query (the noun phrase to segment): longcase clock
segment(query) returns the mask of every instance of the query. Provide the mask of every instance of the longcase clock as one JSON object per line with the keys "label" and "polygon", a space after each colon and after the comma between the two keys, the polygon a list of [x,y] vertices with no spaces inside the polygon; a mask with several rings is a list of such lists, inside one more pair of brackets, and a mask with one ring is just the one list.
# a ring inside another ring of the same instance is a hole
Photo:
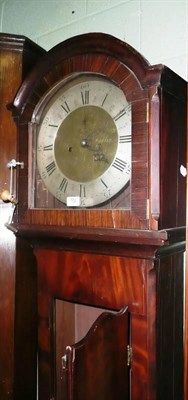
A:
{"label": "longcase clock", "polygon": [[[31,242],[37,262],[38,282],[38,305],[39,399],[68,399],[83,400],[83,386],[86,400],[94,393],[104,399],[126,398],[151,400],[183,398],[183,259],[185,232],[186,100],[186,82],[164,65],[151,66],[137,51],[127,44],[111,36],[100,33],[92,33],[71,38],[61,43],[49,51],[27,77],[13,101],[12,110],[18,129],[19,157],[26,167],[18,171],[17,177],[18,205],[10,229]],[[104,376],[104,370],[106,385],[102,385],[99,376]],[[98,354],[103,354],[103,360],[94,358]],[[110,369],[106,369],[108,353]],[[93,387],[102,389],[95,392]]]}

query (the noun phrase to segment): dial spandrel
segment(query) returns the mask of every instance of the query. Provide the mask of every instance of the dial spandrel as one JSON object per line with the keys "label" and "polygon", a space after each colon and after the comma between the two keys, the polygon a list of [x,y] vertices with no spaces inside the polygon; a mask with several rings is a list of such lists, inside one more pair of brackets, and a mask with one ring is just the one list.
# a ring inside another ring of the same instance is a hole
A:
{"label": "dial spandrel", "polygon": [[71,207],[91,207],[101,204],[114,197],[130,181],[131,169],[131,108],[122,90],[104,77],[84,74],[80,77],[76,77],[69,82],[66,82],[51,100],[41,116],[38,128],[37,151],[37,161],[39,172],[48,190],[60,201]]}

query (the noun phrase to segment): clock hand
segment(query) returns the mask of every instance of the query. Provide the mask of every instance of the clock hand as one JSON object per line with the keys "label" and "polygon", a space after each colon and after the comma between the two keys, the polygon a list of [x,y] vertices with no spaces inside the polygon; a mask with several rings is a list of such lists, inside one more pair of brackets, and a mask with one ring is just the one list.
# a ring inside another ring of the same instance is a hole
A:
{"label": "clock hand", "polygon": [[92,147],[89,143],[87,139],[82,139],[81,142],[81,147],[86,148],[94,153],[94,161],[100,161],[104,162],[109,163],[108,159],[105,156],[103,152],[102,147],[100,143],[97,143],[95,147],[93,149]]}

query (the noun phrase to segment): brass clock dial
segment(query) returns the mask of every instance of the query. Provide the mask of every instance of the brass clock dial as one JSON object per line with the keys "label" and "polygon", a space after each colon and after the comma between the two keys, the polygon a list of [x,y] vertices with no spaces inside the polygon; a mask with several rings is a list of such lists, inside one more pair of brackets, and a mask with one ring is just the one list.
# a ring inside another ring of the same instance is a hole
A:
{"label": "brass clock dial", "polygon": [[130,181],[131,167],[131,107],[121,89],[110,80],[101,75],[84,73],[80,75],[75,74],[61,85],[49,98],[47,105],[41,113],[37,131],[37,161],[39,172],[44,183],[53,196],[70,207],[91,207],[101,204],[114,197]]}

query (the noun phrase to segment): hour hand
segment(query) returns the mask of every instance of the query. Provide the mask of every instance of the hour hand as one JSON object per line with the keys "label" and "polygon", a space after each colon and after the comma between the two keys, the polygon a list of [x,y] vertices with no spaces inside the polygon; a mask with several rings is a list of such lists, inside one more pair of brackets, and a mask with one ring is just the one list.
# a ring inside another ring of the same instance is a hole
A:
{"label": "hour hand", "polygon": [[93,157],[94,161],[100,161],[108,163],[108,161],[105,156],[103,152],[102,145],[99,143],[98,143],[93,147],[88,139],[82,139],[81,142],[81,147],[86,148],[94,153]]}

